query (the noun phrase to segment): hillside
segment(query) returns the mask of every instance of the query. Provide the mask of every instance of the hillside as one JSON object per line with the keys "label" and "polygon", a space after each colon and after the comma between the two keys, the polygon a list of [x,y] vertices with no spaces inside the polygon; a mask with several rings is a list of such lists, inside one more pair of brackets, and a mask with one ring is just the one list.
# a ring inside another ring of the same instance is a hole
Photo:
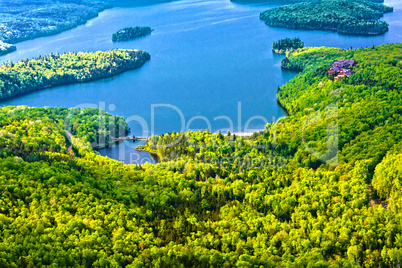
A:
{"label": "hillside", "polygon": [[313,30],[324,30],[335,31],[342,34],[363,35],[378,35],[383,34],[388,31],[388,24],[384,21],[379,20],[385,13],[393,11],[394,8],[364,0],[319,0],[317,1],[305,2],[282,6],[270,9],[260,14],[260,19],[264,21],[268,26]]}
{"label": "hillside", "polygon": [[[153,138],[145,148],[158,154],[163,162],[157,165],[131,166],[100,156],[84,141],[98,129],[85,127],[95,120],[90,116],[83,116],[77,122],[80,111],[64,118],[66,110],[19,107],[0,108],[0,139],[9,149],[0,148],[0,229],[2,236],[0,243],[0,264],[14,266],[76,266],[187,267],[278,267],[386,267],[399,265],[401,250],[402,219],[399,188],[402,178],[398,169],[402,152],[402,81],[402,43],[362,49],[346,50],[330,48],[305,48],[297,50],[287,61],[304,71],[278,90],[278,98],[290,115],[280,123],[267,125],[265,130],[248,138],[204,132],[169,133]],[[355,59],[350,78],[334,82],[328,71],[334,62],[343,59]],[[69,139],[65,135],[65,122],[72,120],[77,139],[72,139],[73,150],[68,152]]]}

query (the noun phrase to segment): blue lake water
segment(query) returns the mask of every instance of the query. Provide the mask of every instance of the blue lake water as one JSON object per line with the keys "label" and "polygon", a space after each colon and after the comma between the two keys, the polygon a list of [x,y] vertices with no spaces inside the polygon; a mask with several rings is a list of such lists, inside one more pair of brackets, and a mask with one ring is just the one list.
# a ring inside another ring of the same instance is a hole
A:
{"label": "blue lake water", "polygon": [[[274,55],[271,50],[273,41],[287,37],[300,37],[307,46],[332,46],[344,48],[353,48],[399,42],[402,40],[402,2],[394,0],[386,1],[387,5],[394,6],[394,13],[386,14],[384,18],[390,25],[390,31],[383,35],[372,37],[361,37],[340,35],[332,32],[316,31],[303,31],[269,27],[259,20],[259,13],[275,5],[259,4],[249,5],[232,3],[227,0],[211,1],[185,0],[146,5],[147,1],[143,0],[140,5],[133,5],[128,1],[122,1],[122,5],[102,12],[98,17],[81,26],[54,36],[35,39],[17,44],[17,51],[0,58],[0,62],[20,60],[54,52],[107,50],[115,48],[138,49],[150,52],[152,59],[139,69],[124,73],[113,78],[105,79],[89,83],[57,87],[35,92],[16,98],[0,102],[1,106],[11,105],[81,107],[100,107],[111,113],[127,117],[133,134],[141,136],[191,129],[230,130],[234,132],[248,132],[263,128],[265,124],[286,115],[278,105],[276,99],[277,88],[291,79],[296,73],[280,70],[281,56]],[[111,34],[123,27],[138,26],[150,26],[156,30],[149,36],[124,43],[112,43]],[[118,145],[112,148],[100,150],[101,154],[128,162],[131,155],[123,157]],[[129,145],[124,154],[134,153],[133,145]],[[146,159],[150,155],[140,152],[139,157]]]}

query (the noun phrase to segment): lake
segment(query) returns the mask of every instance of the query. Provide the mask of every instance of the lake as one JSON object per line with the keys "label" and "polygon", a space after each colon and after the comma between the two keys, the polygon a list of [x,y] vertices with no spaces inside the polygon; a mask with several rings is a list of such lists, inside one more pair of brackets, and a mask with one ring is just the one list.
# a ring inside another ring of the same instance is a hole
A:
{"label": "lake", "polygon": [[[150,52],[152,59],[139,69],[127,72],[115,77],[88,83],[57,87],[35,92],[16,98],[0,102],[1,106],[11,105],[81,107],[100,107],[110,113],[124,116],[128,119],[132,134],[140,136],[192,129],[208,129],[212,131],[250,132],[261,129],[266,124],[286,115],[276,101],[277,88],[294,77],[297,73],[281,70],[280,65],[283,56],[274,55],[271,50],[273,41],[287,37],[299,37],[304,41],[306,46],[332,46],[344,48],[355,48],[402,41],[402,3],[396,0],[386,1],[387,5],[394,6],[394,13],[386,14],[384,18],[390,25],[390,31],[381,36],[369,37],[346,36],[331,32],[293,30],[266,26],[259,18],[259,13],[276,5],[257,4],[249,5],[232,3],[228,1],[181,1],[165,2],[149,5],[143,0],[140,5],[133,5],[128,1],[123,1],[121,5],[103,12],[96,18],[79,27],[56,35],[18,43],[16,52],[0,57],[0,62],[20,60],[56,52],[109,50],[115,48],[138,49]],[[101,150],[101,154],[129,163],[134,163],[133,158],[153,162],[147,153],[133,153],[136,145],[125,142],[125,146],[117,146]],[[118,43],[112,43],[111,34],[122,28],[130,26],[151,26],[154,30],[152,35],[131,41]]]}

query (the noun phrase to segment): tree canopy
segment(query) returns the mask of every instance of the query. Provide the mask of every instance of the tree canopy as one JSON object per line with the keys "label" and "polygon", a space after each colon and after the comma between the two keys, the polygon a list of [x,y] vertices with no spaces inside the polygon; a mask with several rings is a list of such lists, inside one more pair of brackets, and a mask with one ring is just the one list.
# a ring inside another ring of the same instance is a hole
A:
{"label": "tree canopy", "polygon": [[320,30],[325,30],[336,31],[342,34],[365,35],[376,35],[383,34],[388,31],[388,24],[384,21],[379,20],[385,13],[393,11],[393,8],[372,1],[360,0],[317,0],[282,6],[270,9],[260,14],[260,19],[270,26],[292,28],[297,29]]}
{"label": "tree canopy", "polygon": [[152,27],[141,27],[138,26],[134,27],[129,27],[122,29],[118,31],[112,35],[112,40],[113,42],[126,41],[150,34],[154,30],[150,28]]}
{"label": "tree canopy", "polygon": [[[303,70],[300,74],[279,89],[277,98],[290,114],[280,122],[268,124],[264,130],[247,137],[205,131],[167,134],[152,137],[143,149],[158,153],[162,162],[156,165],[127,165],[100,155],[91,148],[90,140],[96,138],[95,132],[113,133],[117,128],[102,128],[93,124],[103,115],[97,110],[73,110],[62,108],[5,107],[0,109],[0,265],[8,266],[155,267],[386,267],[400,265],[402,245],[402,226],[399,164],[402,152],[402,102],[401,97],[402,43],[354,50],[327,48],[305,48],[294,51],[287,61]],[[333,62],[342,59],[354,59],[356,63],[349,78],[334,82],[327,72]],[[328,126],[338,125],[338,139],[328,134]],[[72,139],[65,135],[65,125],[71,126]],[[109,118],[113,122],[123,119]],[[320,153],[315,155],[308,148]]]}
{"label": "tree canopy", "polygon": [[50,87],[66,84],[85,82],[108,77],[121,73],[128,70],[141,67],[150,57],[149,53],[143,51],[133,50],[115,49],[108,51],[101,51],[90,53],[74,53],[72,52],[61,54],[56,53],[45,56],[40,56],[29,60],[25,59],[16,63],[8,62],[0,65],[0,100],[21,94]]}
{"label": "tree canopy", "polygon": [[287,38],[276,41],[273,42],[273,46],[272,47],[274,52],[278,54],[288,54],[297,49],[305,47],[304,46],[304,42],[299,39],[301,38],[296,37],[292,39],[291,38]]}

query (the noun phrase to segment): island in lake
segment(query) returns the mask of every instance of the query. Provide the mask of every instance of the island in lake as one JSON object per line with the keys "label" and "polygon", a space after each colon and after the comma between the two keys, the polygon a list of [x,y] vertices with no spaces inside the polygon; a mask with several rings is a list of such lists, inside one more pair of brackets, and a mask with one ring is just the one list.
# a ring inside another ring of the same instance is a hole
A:
{"label": "island in lake", "polygon": [[274,53],[281,54],[287,54],[299,48],[303,48],[304,46],[304,42],[299,39],[301,38],[296,37],[292,39],[288,38],[283,39],[273,42],[273,48]]}
{"label": "island in lake", "polygon": [[144,63],[150,59],[150,54],[146,52],[137,50],[114,49],[109,51],[104,52],[100,51],[91,53],[78,53],[52,54],[44,57],[40,56],[30,60],[26,59],[15,63],[11,62],[7,62],[0,66],[1,79],[0,80],[0,100],[22,94],[32,91],[60,85],[73,83],[86,82],[102,78],[110,77],[128,70],[141,67]]}
{"label": "island in lake", "polygon": [[122,29],[118,31],[112,35],[112,40],[113,42],[126,41],[150,34],[154,30],[150,28],[152,27],[141,27],[138,26],[134,27],[129,27]]}
{"label": "island in lake", "polygon": [[278,7],[265,11],[260,14],[260,19],[270,26],[299,29],[318,30],[325,30],[336,31],[343,34],[364,35],[377,35],[382,34],[388,31],[388,24],[384,21],[378,21],[385,13],[393,11],[393,8],[372,1],[358,0],[322,0],[318,1],[305,2]]}
{"label": "island in lake", "polygon": [[0,56],[16,51],[16,46],[15,46],[11,44],[5,43],[1,41],[0,42]]}

